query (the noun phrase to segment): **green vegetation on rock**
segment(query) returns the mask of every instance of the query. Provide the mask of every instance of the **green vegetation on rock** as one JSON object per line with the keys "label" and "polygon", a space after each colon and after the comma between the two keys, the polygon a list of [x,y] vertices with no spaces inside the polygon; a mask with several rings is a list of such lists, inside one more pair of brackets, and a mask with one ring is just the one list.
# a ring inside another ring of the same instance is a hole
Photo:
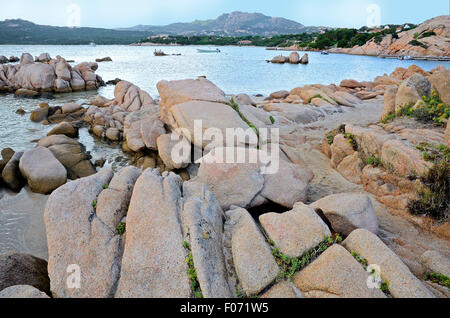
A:
{"label": "green vegetation on rock", "polygon": [[426,273],[425,278],[427,281],[431,281],[433,283],[438,284],[447,288],[450,289],[450,278],[442,274],[430,273]]}
{"label": "green vegetation on rock", "polygon": [[187,256],[185,261],[188,266],[188,270],[187,272],[190,280],[190,284],[192,292],[195,298],[203,298],[203,296],[201,288],[198,279],[196,270],[194,264],[193,257],[190,244],[186,242],[184,242],[184,247],[188,253],[188,256]]}
{"label": "green vegetation on rock", "polygon": [[316,247],[307,252],[306,254],[301,257],[297,258],[293,258],[288,256],[284,254],[277,248],[272,240],[269,240],[269,243],[272,247],[272,253],[281,269],[276,281],[278,282],[284,279],[291,280],[294,275],[309,265],[330,247],[335,244],[342,242],[342,236],[337,235],[335,239],[330,237],[325,240]]}

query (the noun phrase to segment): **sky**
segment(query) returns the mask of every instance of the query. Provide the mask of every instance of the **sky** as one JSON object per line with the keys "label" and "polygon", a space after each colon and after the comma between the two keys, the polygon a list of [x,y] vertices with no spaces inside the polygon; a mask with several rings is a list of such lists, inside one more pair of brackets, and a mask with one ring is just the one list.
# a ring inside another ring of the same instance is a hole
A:
{"label": "sky", "polygon": [[114,28],[119,27],[128,27],[140,24],[151,25],[163,25],[178,22],[190,22],[194,20],[214,19],[222,14],[234,11],[257,12],[271,16],[288,18],[309,26],[352,27],[359,27],[370,24],[388,24],[419,23],[436,16],[449,14],[450,0],[296,0],[147,0],[128,0],[124,1],[104,0],[0,0],[0,20],[19,18],[46,25],[94,27]]}

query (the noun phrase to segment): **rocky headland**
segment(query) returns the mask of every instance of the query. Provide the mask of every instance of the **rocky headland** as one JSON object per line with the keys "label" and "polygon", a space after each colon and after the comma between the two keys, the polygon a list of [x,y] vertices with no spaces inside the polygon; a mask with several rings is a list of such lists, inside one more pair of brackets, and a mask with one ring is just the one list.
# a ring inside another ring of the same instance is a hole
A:
{"label": "rocky headland", "polygon": [[[44,216],[48,247],[48,263],[22,254],[0,255],[0,297],[54,297],[127,298],[131,297],[234,298],[257,297],[280,298],[350,297],[365,298],[449,297],[448,282],[450,264],[448,212],[449,202],[449,161],[450,71],[443,66],[429,72],[413,66],[366,82],[345,79],[340,85],[310,85],[273,93],[267,97],[253,97],[243,94],[228,96],[207,78],[158,82],[158,100],[131,82],[117,81],[113,100],[97,96],[87,109],[75,103],[53,108],[41,104],[32,116],[38,123],[60,123],[33,148],[23,153],[16,153],[11,149],[3,149],[0,165],[3,184],[17,192],[25,183],[34,192],[48,194]],[[76,139],[77,128],[87,124],[96,138],[121,145],[123,150],[135,156],[135,165],[116,170],[94,167],[83,147]],[[26,73],[31,65],[51,74],[53,80],[31,87],[37,90],[54,90],[59,74],[50,62],[19,63],[17,72]],[[84,78],[84,89],[97,87],[100,82],[90,63],[70,70]],[[230,150],[254,156],[255,162],[224,163],[218,159]],[[246,131],[246,138],[231,146],[226,130],[231,128]],[[172,155],[181,144],[189,150],[178,160]],[[201,121],[204,139],[196,139],[196,121]],[[273,164],[274,151],[279,158],[278,169],[266,174]],[[280,133],[265,139],[266,130]],[[21,275],[16,275],[17,267],[10,264],[21,264]],[[16,78],[8,87],[19,88]],[[227,137],[222,139],[213,138],[217,133]],[[66,65],[61,58],[53,64]]]}
{"label": "rocky headland", "polygon": [[356,55],[360,55],[379,56],[383,55],[392,56],[431,57],[450,57],[450,15],[444,15],[428,20],[414,29],[398,33],[398,38],[394,38],[391,34],[385,36],[380,41],[374,38],[361,46],[356,46],[352,48],[332,48],[328,52],[337,53],[342,53]]}

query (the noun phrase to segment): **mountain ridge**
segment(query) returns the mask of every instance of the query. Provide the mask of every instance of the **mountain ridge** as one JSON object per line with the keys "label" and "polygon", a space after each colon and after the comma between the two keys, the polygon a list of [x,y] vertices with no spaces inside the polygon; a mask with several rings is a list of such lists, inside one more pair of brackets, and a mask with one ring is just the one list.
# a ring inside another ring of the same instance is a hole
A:
{"label": "mountain ridge", "polygon": [[234,36],[257,35],[267,36],[285,34],[292,34],[318,31],[317,27],[306,27],[302,24],[285,18],[267,16],[261,13],[250,13],[238,11],[228,13],[224,13],[215,19],[203,20],[195,20],[191,22],[178,22],[163,26],[149,25],[139,25],[128,28],[121,28],[117,30],[143,31],[147,31],[157,35],[165,34],[170,35],[185,35],[183,36],[196,35],[227,36]]}

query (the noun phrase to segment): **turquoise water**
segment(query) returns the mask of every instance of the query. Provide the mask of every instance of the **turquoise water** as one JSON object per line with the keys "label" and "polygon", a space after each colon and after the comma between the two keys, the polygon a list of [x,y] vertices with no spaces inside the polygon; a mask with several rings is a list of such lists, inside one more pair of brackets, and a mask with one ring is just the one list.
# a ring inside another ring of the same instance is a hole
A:
{"label": "turquoise water", "polygon": [[[339,84],[341,80],[350,78],[358,80],[373,80],[376,76],[392,72],[397,66],[407,67],[415,63],[426,70],[431,70],[441,63],[450,68],[450,62],[416,61],[403,61],[361,56],[334,54],[326,56],[309,51],[310,65],[280,65],[265,62],[279,54],[289,55],[289,52],[277,52],[254,47],[220,47],[222,53],[201,54],[197,52],[197,47],[143,47],[121,46],[29,46],[7,45],[0,47],[0,55],[11,56],[19,56],[24,52],[28,52],[35,56],[47,51],[53,57],[60,55],[69,60],[75,60],[75,64],[85,61],[93,61],[97,58],[110,56],[114,62],[99,63],[98,73],[106,81],[117,77],[134,83],[150,93],[153,97],[157,97],[156,85],[158,81],[191,78],[205,75],[228,94],[242,93],[267,95],[276,90],[288,89],[308,84]],[[82,93],[56,95],[56,100],[34,100],[16,99],[10,94],[0,96],[0,149],[11,147],[17,151],[23,151],[35,146],[31,141],[43,138],[52,127],[29,121],[29,113],[38,106],[40,101],[46,101],[53,107],[69,102],[87,103],[98,92],[80,92]],[[94,139],[85,131],[81,131],[80,141],[92,152],[94,159],[104,157],[112,163],[121,153],[119,148]],[[112,98],[114,86],[100,88],[99,94]],[[153,53],[155,49],[161,49],[168,54],[183,54],[179,56],[154,57]],[[24,116],[19,116],[15,112],[19,107],[29,112]]]}
{"label": "turquoise water", "polygon": [[[431,70],[441,63],[450,68],[450,62],[418,61],[402,61],[372,57],[332,54],[325,56],[315,52],[309,52],[310,60],[310,65],[280,65],[267,63],[266,60],[270,59],[279,54],[289,55],[289,52],[270,51],[257,47],[221,47],[222,54],[202,54],[197,52],[197,47],[142,47],[119,46],[0,46],[0,55],[8,56],[13,55],[19,56],[23,52],[28,52],[35,56],[47,51],[52,57],[60,55],[69,60],[74,60],[78,63],[85,61],[93,61],[97,58],[108,56],[112,58],[113,62],[100,63],[98,72],[106,81],[117,77],[133,82],[148,92],[153,96],[157,95],[156,83],[161,80],[170,80],[192,78],[205,75],[228,94],[241,93],[258,94],[269,94],[275,90],[288,89],[308,84],[338,84],[341,80],[350,78],[361,81],[372,80],[377,76],[386,73],[391,73],[398,66],[406,67],[415,64],[427,70]],[[155,49],[161,49],[168,54],[182,53],[182,56],[155,57],[153,53]],[[111,96],[112,88],[101,89],[101,93]]]}

